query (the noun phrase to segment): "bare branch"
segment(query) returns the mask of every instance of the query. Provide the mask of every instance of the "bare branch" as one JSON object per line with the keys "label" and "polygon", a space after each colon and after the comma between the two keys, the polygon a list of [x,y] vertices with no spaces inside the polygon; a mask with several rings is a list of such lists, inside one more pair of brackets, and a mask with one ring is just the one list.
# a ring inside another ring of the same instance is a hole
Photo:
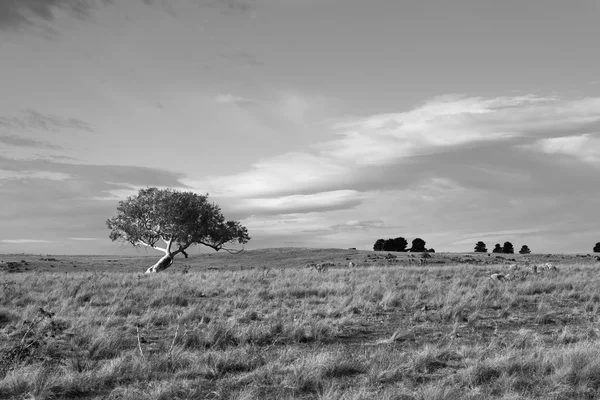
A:
{"label": "bare branch", "polygon": [[144,245],[144,246],[153,248],[153,249],[161,251],[165,253],[166,254],[168,254],[168,250],[149,244],[140,240],[139,240],[134,244],[139,245]]}
{"label": "bare branch", "polygon": [[238,249],[240,250],[226,248],[221,245],[214,245],[201,241],[197,243],[204,245],[213,249],[216,251],[223,250],[229,253],[230,254],[237,254],[241,253],[244,249],[244,247],[241,248],[243,249]]}

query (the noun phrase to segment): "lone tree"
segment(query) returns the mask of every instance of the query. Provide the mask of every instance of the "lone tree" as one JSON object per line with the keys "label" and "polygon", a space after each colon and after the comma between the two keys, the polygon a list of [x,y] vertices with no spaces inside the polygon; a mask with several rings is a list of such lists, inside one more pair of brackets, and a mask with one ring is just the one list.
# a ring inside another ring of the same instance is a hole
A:
{"label": "lone tree", "polygon": [[[223,250],[230,252],[236,252],[224,246],[236,242],[243,245],[250,240],[247,229],[236,221],[226,221],[218,206],[207,201],[207,195],[201,195],[191,192],[183,192],[169,189],[148,188],[140,190],[138,194],[118,203],[116,215],[106,221],[111,232],[109,236],[113,241],[129,242],[136,247],[143,245],[166,253],[157,263],[147,269],[146,273],[160,272],[171,266],[176,255],[181,253],[187,258],[186,249],[192,245],[201,244],[218,251]],[[158,247],[159,240],[165,243],[165,247]]]}
{"label": "lone tree", "polygon": [[600,242],[596,243],[596,244],[593,249],[593,252],[599,253],[600,251]]}
{"label": "lone tree", "polygon": [[487,251],[486,245],[484,242],[480,241],[478,241],[474,249],[475,252],[486,253],[487,253],[488,249]]}
{"label": "lone tree", "polygon": [[417,238],[412,241],[412,246],[410,250],[412,252],[425,252],[427,251],[426,247],[426,243],[422,238]]}
{"label": "lone tree", "polygon": [[500,244],[496,244],[494,250],[493,248],[492,253],[503,253],[503,249]]}
{"label": "lone tree", "polygon": [[514,254],[514,248],[511,242],[505,242],[503,248],[502,247],[502,252],[508,254]]}
{"label": "lone tree", "polygon": [[523,245],[520,251],[519,250],[519,254],[530,254],[531,252],[528,246],[527,245]]}

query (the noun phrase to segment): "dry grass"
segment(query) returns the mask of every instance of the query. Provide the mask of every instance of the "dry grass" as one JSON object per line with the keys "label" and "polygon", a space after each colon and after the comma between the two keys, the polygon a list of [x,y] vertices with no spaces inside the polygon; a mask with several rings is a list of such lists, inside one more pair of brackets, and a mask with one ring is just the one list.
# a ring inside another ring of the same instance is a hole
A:
{"label": "dry grass", "polygon": [[[490,273],[504,270],[505,266],[455,262],[428,266],[410,266],[381,262],[377,266],[349,268],[344,258],[323,274],[297,265],[302,258],[300,253],[294,255],[294,268],[207,270],[184,272],[174,267],[169,273],[152,276],[128,272],[35,272],[35,264],[30,271],[0,274],[0,399],[179,399],[196,398],[229,399],[488,399],[594,399],[600,397],[600,282],[596,265],[575,258],[558,262],[559,272],[531,275],[508,283],[489,280]],[[305,263],[325,261],[306,250]],[[434,259],[447,259],[456,255],[436,255]]]}

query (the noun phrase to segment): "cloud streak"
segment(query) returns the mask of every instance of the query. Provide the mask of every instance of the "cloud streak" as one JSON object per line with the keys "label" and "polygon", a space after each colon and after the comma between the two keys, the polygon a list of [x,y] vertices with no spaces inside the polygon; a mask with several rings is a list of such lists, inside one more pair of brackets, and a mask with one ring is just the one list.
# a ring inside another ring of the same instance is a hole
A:
{"label": "cloud streak", "polygon": [[[0,29],[17,28],[34,25],[38,21],[49,21],[53,20],[55,11],[59,10],[68,12],[80,18],[87,16],[92,3],[88,0],[17,0],[13,1],[9,0],[0,2]],[[100,0],[104,3],[108,3],[110,0]]]}
{"label": "cloud streak", "polygon": [[5,240],[0,240],[1,243],[10,244],[28,244],[45,243],[49,243],[53,242],[48,240],[34,239],[3,239]]}
{"label": "cloud streak", "polygon": [[55,115],[42,113],[34,110],[26,110],[21,117],[0,117],[0,130],[9,132],[13,131],[36,130],[40,130],[48,132],[59,132],[65,130],[71,130],[91,133],[95,130],[86,122],[76,118],[66,118]]}
{"label": "cloud streak", "polygon": [[21,137],[16,135],[0,135],[0,144],[18,147],[34,148],[47,149],[59,149],[62,147],[51,144],[47,142],[28,138]]}

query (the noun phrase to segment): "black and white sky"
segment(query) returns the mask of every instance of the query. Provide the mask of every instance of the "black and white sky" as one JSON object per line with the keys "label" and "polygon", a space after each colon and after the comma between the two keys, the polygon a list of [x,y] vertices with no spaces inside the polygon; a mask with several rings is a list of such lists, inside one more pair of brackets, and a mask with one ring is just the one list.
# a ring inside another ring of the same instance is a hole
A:
{"label": "black and white sky", "polygon": [[535,252],[589,252],[600,237],[600,1],[596,0],[469,0],[443,1],[335,0],[0,0],[0,253],[120,254],[132,251],[110,242],[105,220],[114,214],[118,201],[149,185],[208,193],[230,219],[241,220],[253,238],[246,248],[291,246],[371,249],[375,239],[402,236],[410,240],[420,237],[438,251],[472,251],[476,242],[526,244]]}

